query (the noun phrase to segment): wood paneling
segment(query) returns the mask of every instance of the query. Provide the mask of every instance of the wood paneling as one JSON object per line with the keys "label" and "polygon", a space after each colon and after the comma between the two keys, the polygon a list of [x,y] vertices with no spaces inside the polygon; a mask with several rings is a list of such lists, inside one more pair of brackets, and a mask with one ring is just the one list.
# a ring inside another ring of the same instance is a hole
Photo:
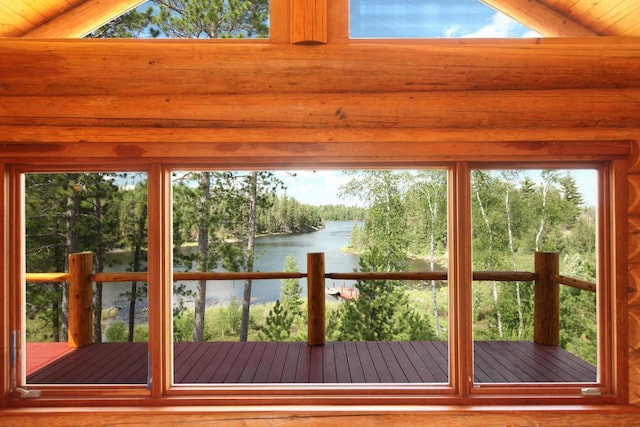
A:
{"label": "wood paneling", "polygon": [[76,6],[68,10],[63,13],[41,23],[23,34],[22,37],[59,38],[78,38],[83,37],[101,26],[106,24],[144,2],[146,0],[111,0],[107,1],[97,0],[86,0],[78,2]]}
{"label": "wood paneling", "polygon": [[583,37],[596,36],[597,34],[585,26],[546,6],[541,1],[535,0],[480,0],[484,3],[498,10],[529,28],[533,29],[544,36],[555,37]]}

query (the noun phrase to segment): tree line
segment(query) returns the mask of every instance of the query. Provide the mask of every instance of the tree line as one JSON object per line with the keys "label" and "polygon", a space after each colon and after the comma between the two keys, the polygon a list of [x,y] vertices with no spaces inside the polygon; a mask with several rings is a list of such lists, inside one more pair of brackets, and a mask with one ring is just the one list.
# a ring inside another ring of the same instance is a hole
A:
{"label": "tree line", "polygon": [[[477,270],[502,271],[533,270],[534,253],[538,251],[561,253],[561,274],[591,282],[596,282],[596,254],[595,207],[586,203],[573,175],[569,171],[547,170],[528,172],[521,170],[505,170],[497,171],[475,170],[471,174],[472,269]],[[354,226],[350,241],[350,251],[378,258],[377,269],[386,271],[405,270],[411,258],[418,257],[428,260],[432,269],[446,267],[448,257],[447,244],[447,176],[445,171],[378,171],[350,172],[352,178],[342,189],[344,195],[360,198],[367,208],[363,226]],[[474,340],[531,340],[533,333],[533,283],[491,281],[473,283],[473,304]],[[595,364],[597,342],[596,293],[561,286],[561,346]],[[429,287],[432,295],[431,306],[419,309],[433,321],[434,335],[439,338],[446,337],[447,314],[443,309],[441,289],[448,284],[433,281],[416,285],[406,284],[406,289],[416,286]],[[370,295],[380,295],[380,288],[370,291]],[[406,331],[416,327],[407,322]],[[532,174],[539,174],[539,179],[534,181]]]}
{"label": "tree line", "polygon": [[[68,254],[83,251],[93,251],[95,272],[102,272],[108,265],[109,255],[117,251],[126,251],[127,271],[145,271],[147,267],[147,226],[148,222],[147,183],[145,174],[97,173],[44,173],[25,175],[25,219],[26,271],[31,272],[55,272],[68,271]],[[183,268],[207,271],[220,267],[233,271],[246,271],[250,254],[248,226],[254,202],[255,234],[267,234],[314,231],[324,226],[321,212],[332,212],[332,206],[319,207],[304,205],[285,195],[277,195],[283,189],[281,181],[271,172],[212,172],[176,173],[173,179],[173,228],[174,262]],[[56,283],[27,286],[27,313],[31,323],[30,333],[34,339],[66,340],[67,329],[66,306],[68,299],[66,286]],[[133,340],[135,307],[146,297],[146,283],[133,282],[124,297],[128,302],[128,337]],[[100,341],[102,334],[102,283],[97,283],[94,292],[94,336]],[[184,286],[176,284],[175,293],[184,295],[188,293]],[[205,247],[206,251],[183,250],[194,247]],[[176,314],[185,308],[177,306]]]}

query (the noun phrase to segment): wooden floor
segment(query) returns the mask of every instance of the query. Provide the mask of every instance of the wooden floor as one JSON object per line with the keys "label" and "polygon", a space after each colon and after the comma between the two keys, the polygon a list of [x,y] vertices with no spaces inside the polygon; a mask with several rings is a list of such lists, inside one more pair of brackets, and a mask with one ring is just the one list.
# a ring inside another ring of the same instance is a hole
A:
{"label": "wooden floor", "polygon": [[[321,346],[312,347],[302,343],[251,342],[208,342],[204,343],[178,342],[174,345],[175,384],[221,384],[238,383],[251,384],[274,383],[444,383],[448,382],[447,367],[447,341],[415,341],[411,342],[331,342]],[[69,349],[59,343],[29,343],[27,347],[27,384],[147,384],[147,343],[101,343],[78,349]],[[595,367],[558,347],[550,347],[524,341],[507,342],[479,341],[475,343],[475,381],[483,383],[524,382],[593,382],[597,379]]]}

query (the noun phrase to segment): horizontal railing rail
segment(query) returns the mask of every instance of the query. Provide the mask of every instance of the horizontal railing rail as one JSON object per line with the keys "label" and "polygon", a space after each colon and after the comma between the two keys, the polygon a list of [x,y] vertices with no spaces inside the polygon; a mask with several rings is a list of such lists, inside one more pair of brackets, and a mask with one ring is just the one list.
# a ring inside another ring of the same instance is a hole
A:
{"label": "horizontal railing rail", "polygon": [[[307,277],[307,273],[293,272],[175,272],[172,280],[238,280],[301,279]],[[325,274],[325,278],[337,280],[432,280],[443,281],[448,280],[448,271],[421,271],[417,272],[330,272]],[[473,281],[480,281],[531,282],[537,280],[537,274],[533,272],[521,271],[473,271]],[[104,272],[89,275],[92,282],[109,282],[113,283],[138,281],[143,282],[147,281],[147,272]],[[27,273],[25,282],[30,283],[52,283],[69,281],[69,273]],[[552,276],[552,280],[560,284],[588,291],[595,292],[597,288],[597,284],[558,274]]]}
{"label": "horizontal railing rail", "polygon": [[[409,280],[413,281],[428,280],[443,281],[448,279],[448,271],[326,273],[324,263],[324,253],[309,253],[307,257],[308,273],[294,272],[173,272],[173,280],[204,280],[208,281],[225,280],[307,279],[308,297],[308,344],[313,345],[323,345],[325,338],[325,280]],[[535,287],[534,302],[534,341],[541,344],[558,346],[560,341],[559,329],[560,301],[559,285],[564,285],[595,293],[597,288],[596,284],[565,276],[559,274],[559,254],[535,252],[535,272],[517,271],[473,271],[473,281],[534,282]],[[108,272],[92,273],[92,253],[70,254],[69,273],[26,273],[26,282],[34,283],[69,282],[69,294],[74,296],[69,301],[69,342],[76,346],[91,345],[92,337],[90,318],[92,309],[92,282],[146,282],[149,278],[147,272]]]}

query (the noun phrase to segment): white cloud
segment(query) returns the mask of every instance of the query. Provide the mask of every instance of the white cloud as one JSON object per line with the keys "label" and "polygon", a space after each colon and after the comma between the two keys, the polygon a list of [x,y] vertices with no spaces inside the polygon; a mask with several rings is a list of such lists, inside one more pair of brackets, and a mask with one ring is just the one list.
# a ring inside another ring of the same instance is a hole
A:
{"label": "white cloud", "polygon": [[520,37],[540,37],[541,35],[531,30],[527,30],[522,34],[523,29],[522,25],[508,16],[501,13],[496,13],[492,15],[490,23],[473,32],[462,35],[460,37],[471,38],[497,38]]}

